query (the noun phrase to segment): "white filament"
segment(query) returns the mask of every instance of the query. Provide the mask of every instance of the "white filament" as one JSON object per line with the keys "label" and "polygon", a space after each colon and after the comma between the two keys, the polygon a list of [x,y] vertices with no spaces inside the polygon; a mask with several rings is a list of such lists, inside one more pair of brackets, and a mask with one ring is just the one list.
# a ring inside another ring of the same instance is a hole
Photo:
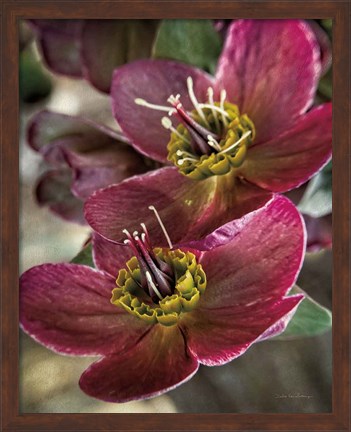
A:
{"label": "white filament", "polygon": [[161,122],[162,126],[166,129],[171,129],[172,127],[172,121],[167,117],[162,117]]}
{"label": "white filament", "polygon": [[215,106],[214,103],[213,94],[214,96],[213,88],[211,87],[209,87],[207,91],[209,102],[212,114],[214,118],[215,123],[217,132],[218,134],[220,131],[220,127],[216,111],[216,110],[212,108]]}
{"label": "white filament", "polygon": [[223,109],[215,105],[205,104],[201,104],[199,105],[203,108],[210,108],[212,111],[212,109],[220,113],[221,115],[229,118],[230,117],[228,113]]}
{"label": "white filament", "polygon": [[216,151],[220,152],[221,150],[221,149],[218,142],[217,141],[217,140],[210,135],[207,136],[208,141],[208,145],[215,149]]}
{"label": "white filament", "polygon": [[193,158],[187,157],[180,159],[177,161],[178,165],[184,165],[182,164],[186,161],[197,162],[198,160]]}
{"label": "white filament", "polygon": [[147,280],[149,284],[155,293],[159,298],[161,301],[163,298],[161,294],[154,283],[150,274],[148,271],[145,272]]}
{"label": "white filament", "polygon": [[204,122],[208,128],[210,127],[208,122],[195,95],[193,88],[193,81],[191,76],[190,75],[187,79],[187,84],[189,96],[194,107],[198,113],[201,118]]}
{"label": "white filament", "polygon": [[[194,93],[193,80],[191,76],[188,76],[187,80],[187,84],[189,96],[194,107],[200,117],[208,128],[210,129],[209,123],[202,109],[206,108],[211,110],[215,123],[218,134],[220,131],[220,126],[217,113],[220,114],[224,128],[228,127],[228,119],[231,116],[224,110],[224,104],[227,95],[225,89],[222,89],[220,93],[220,107],[216,106],[213,99],[214,93],[213,88],[209,87],[207,91],[208,95],[208,103],[199,103]],[[138,105],[152,109],[167,112],[170,117],[176,112],[176,109],[150,103],[145,100],[140,98],[137,98],[133,101]],[[239,140],[228,148],[221,151],[219,144],[212,136],[208,135],[207,137],[209,146],[221,153],[225,153],[236,147],[240,142],[248,136],[252,132],[246,132]],[[183,141],[190,145],[190,141],[178,132],[176,128],[173,127],[172,122],[169,118],[163,117],[160,122],[164,128],[174,133]],[[178,109],[182,107],[180,100],[180,94],[175,95],[170,95],[167,101]],[[180,166],[187,160],[196,162],[196,159],[186,157],[177,161]],[[191,156],[189,153],[184,152],[184,154]],[[168,233],[165,237],[169,239]],[[193,117],[192,113],[189,114]],[[158,213],[157,216],[159,218]]]}
{"label": "white filament", "polygon": [[149,206],[148,208],[154,212],[157,219],[165,236],[165,237],[170,248],[171,250],[173,247],[173,246],[169,236],[163,223],[155,207],[153,206]]}
{"label": "white filament", "polygon": [[197,158],[195,158],[193,154],[186,151],[181,150],[177,150],[176,155],[179,156],[187,155],[188,156],[195,160],[195,161],[199,159]]}
{"label": "white filament", "polygon": [[[226,90],[224,89],[222,89],[220,93],[220,107],[223,112],[225,112],[224,108],[224,104],[226,97]],[[227,121],[224,115],[222,113],[222,120],[225,127],[229,126],[228,125]]]}
{"label": "white filament", "polygon": [[160,111],[170,112],[170,108],[169,107],[153,104],[150,103],[145,100],[140,98],[137,98],[134,100],[135,104],[146,107],[152,109]]}
{"label": "white filament", "polygon": [[239,145],[241,141],[248,137],[251,133],[251,131],[247,131],[241,136],[239,140],[238,140],[229,147],[227,149],[223,150],[220,152],[221,154],[226,153],[234,148]]}
{"label": "white filament", "polygon": [[174,133],[183,141],[188,144],[190,144],[190,142],[187,138],[182,135],[173,127],[172,122],[168,117],[163,117],[161,120],[162,125],[165,129],[170,130]]}

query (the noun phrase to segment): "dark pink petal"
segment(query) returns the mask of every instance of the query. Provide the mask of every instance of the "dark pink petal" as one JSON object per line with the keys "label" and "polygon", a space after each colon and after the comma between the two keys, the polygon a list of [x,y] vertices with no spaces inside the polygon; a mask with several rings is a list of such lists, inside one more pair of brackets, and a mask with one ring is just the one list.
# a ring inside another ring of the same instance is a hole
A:
{"label": "dark pink petal", "polygon": [[255,145],[249,149],[246,160],[240,169],[241,174],[249,181],[265,189],[277,192],[282,192],[297,187],[308,180],[330,160],[332,151],[332,106],[330,102],[316,108],[301,117],[294,126],[282,134],[265,143]]}
{"label": "dark pink petal", "polygon": [[122,309],[110,303],[111,293],[115,285],[115,279],[108,275],[86,266],[71,264],[46,264],[29,269],[20,277],[20,320],[23,330],[36,340],[51,349],[60,353],[78,355],[86,355],[107,354],[131,347],[150,328],[143,321],[137,319]]}
{"label": "dark pink petal", "polygon": [[[217,228],[222,226],[225,230],[225,225],[235,219],[239,219],[263,206],[272,199],[272,194],[235,176],[234,172],[232,176],[217,176],[215,179],[215,185],[216,189],[211,191],[212,195],[211,205],[206,209],[196,221],[192,229],[183,240],[201,239],[212,232],[218,234]],[[206,240],[203,245],[196,245],[201,250],[207,250]]]}
{"label": "dark pink petal", "polygon": [[116,244],[106,240],[102,237],[97,234],[98,233],[93,233],[92,241],[93,243],[93,256],[94,262],[97,268],[108,273],[116,279],[119,270],[125,267],[126,262],[133,256],[133,253],[129,247],[125,245]]}
{"label": "dark pink petal", "polygon": [[279,299],[270,299],[268,291],[267,298],[243,305],[237,305],[220,309],[208,310],[196,309],[191,314],[187,314],[183,319],[188,348],[200,363],[211,366],[224,364],[243,354],[253,343],[267,337],[270,333],[275,336],[276,325],[283,320],[287,322],[292,316],[297,306],[304,299],[302,295]]}
{"label": "dark pink petal", "polygon": [[105,144],[100,141],[96,142],[97,147],[86,152],[74,151],[67,149],[64,152],[66,156],[66,160],[73,170],[73,177],[72,190],[75,195],[83,199],[87,198],[95,191],[111,184],[118,183],[125,179],[134,175],[143,173],[147,171],[147,166],[144,160],[133,148],[122,143],[111,140]]}
{"label": "dark pink petal", "polygon": [[243,305],[253,302],[259,302],[283,297],[294,283],[301,267],[305,249],[305,231],[301,215],[293,204],[283,196],[277,196],[274,200],[253,216],[232,223],[232,240],[223,245],[204,253],[201,262],[208,281],[205,293],[201,297],[200,304],[202,308],[212,309]]}
{"label": "dark pink petal", "polygon": [[[64,167],[70,166],[73,171],[70,176],[67,170],[67,183],[65,189],[71,188],[73,194],[79,198],[84,199],[96,190],[114,183],[118,183],[128,177],[145,172],[148,168],[144,159],[132,147],[121,141],[126,140],[120,133],[105,126],[84,118],[65,115],[48,111],[41,111],[33,117],[28,129],[28,141],[31,147],[42,154],[46,161],[55,166]],[[81,214],[79,218],[84,219]]]}
{"label": "dark pink petal", "polygon": [[27,20],[36,30],[41,32],[50,31],[61,33],[73,36],[76,35],[77,37],[80,33],[82,25],[82,20],[74,19],[31,19]]}
{"label": "dark pink petal", "polygon": [[123,402],[154,397],[172,389],[190,379],[196,372],[198,368],[198,362],[189,354],[180,330],[177,326],[167,327],[156,325],[130,350],[106,357],[92,364],[81,376],[79,384],[82,390],[90,396],[109,402]]}
{"label": "dark pink petal", "polygon": [[125,139],[120,133],[111,129],[106,126],[85,118],[66,115],[45,110],[39,112],[32,117],[27,130],[27,139],[29,144],[35,151],[40,152],[47,161],[52,164],[60,164],[65,163],[65,156],[62,149],[67,148],[82,152],[104,147]]}
{"label": "dark pink petal", "polygon": [[39,33],[39,41],[44,59],[50,69],[55,73],[67,75],[73,77],[82,77],[81,69],[80,48],[80,35],[83,23],[82,20],[31,20],[31,22]]}
{"label": "dark pink petal", "polygon": [[[67,124],[67,120],[70,116],[63,115],[45,110],[43,110],[35,114],[29,121],[27,131],[27,141],[30,147],[35,151],[41,153],[48,163],[58,166],[65,164],[64,156],[60,145],[57,145],[57,141],[61,142],[60,137],[71,134],[74,127],[72,124]],[[51,145],[53,141],[55,145]]]}
{"label": "dark pink petal", "polygon": [[[256,341],[263,341],[279,335],[284,332],[295,313],[297,308],[293,308],[285,316],[270,327],[262,334],[260,336]],[[302,297],[300,295],[298,296],[294,296],[294,298],[298,297],[298,298]],[[302,300],[304,298],[301,298],[301,302]]]}
{"label": "dark pink petal", "polygon": [[[263,206],[256,209],[246,211],[241,218],[228,222],[221,226],[220,226],[202,239],[200,240],[194,240],[186,243],[186,245],[196,250],[203,251],[207,251],[216,248],[229,242],[237,235],[239,234],[242,229],[256,217],[258,213],[265,211],[265,207],[270,205],[273,198],[273,194],[271,199],[261,205]],[[250,189],[248,184],[237,183],[241,188],[240,195],[247,195],[250,203],[250,192],[256,191],[254,188]],[[236,189],[236,196],[238,192]]]}
{"label": "dark pink petal", "polygon": [[[165,106],[171,106],[166,102],[170,95],[180,94],[183,106],[187,109],[193,109],[187,90],[187,77],[192,76],[194,84],[194,91],[199,101],[203,101],[207,99],[206,92],[208,87],[212,85],[211,77],[199,69],[177,62],[161,60],[139,60],[121,67],[115,70],[111,88],[112,104],[114,115],[123,131],[139,151],[152,158],[166,163],[167,151],[166,147],[171,134],[161,124],[162,117],[167,116],[167,112],[157,111],[134,104],[136,98],[141,98],[150,103]],[[175,119],[174,124],[178,124]]]}
{"label": "dark pink petal", "polygon": [[70,189],[72,180],[72,174],[68,169],[64,169],[48,171],[39,180],[36,187],[36,196],[39,206],[47,206],[51,211],[65,220],[71,221],[81,224],[86,224],[83,212],[83,202],[72,194]]}
{"label": "dark pink petal", "polygon": [[323,75],[327,72],[331,65],[332,61],[332,49],[331,42],[329,39],[328,34],[324,31],[322,27],[313,20],[308,20],[308,23],[312,29],[319,45],[320,51],[321,71],[321,75]]}
{"label": "dark pink petal", "polygon": [[173,242],[177,242],[184,237],[197,219],[210,205],[209,197],[213,184],[211,179],[200,182],[195,182],[180,174],[176,167],[166,167],[140,176],[136,176],[117,185],[112,185],[105,189],[98,191],[87,200],[85,207],[85,215],[88,222],[100,235],[112,240],[122,242],[125,237],[121,230],[126,229],[132,231],[141,229],[140,223],[145,223],[155,246],[166,245],[164,236],[154,214],[148,207],[152,205],[157,209],[164,224],[171,237]]}
{"label": "dark pink petal", "polygon": [[81,42],[81,51],[84,75],[95,87],[104,92],[109,93],[113,70],[118,66],[139,58],[148,58],[150,55],[151,48],[156,29],[154,20],[122,20],[86,20],[83,27]]}
{"label": "dark pink petal", "polygon": [[42,154],[46,161],[52,164],[57,165],[65,163],[64,155],[62,151],[62,147],[75,145],[77,139],[81,143],[81,137],[86,136],[89,132],[91,128],[83,124],[75,117],[53,112],[47,110],[43,110],[35,114],[30,121],[27,130],[27,139],[28,143],[32,149]]}
{"label": "dark pink petal", "polygon": [[[145,223],[155,246],[167,246],[165,238],[154,214],[148,207],[152,205],[156,208],[174,244],[191,239],[205,236],[214,229],[234,218],[240,217],[245,213],[253,210],[262,205],[272,197],[261,189],[247,185],[231,183],[229,179],[225,180],[212,177],[199,182],[193,181],[180,174],[176,167],[168,167],[126,180],[118,185],[113,185],[103,190],[98,191],[87,200],[85,207],[85,215],[88,222],[98,233],[107,238],[121,243],[125,237],[121,230],[126,228],[132,232],[140,229],[140,223]],[[231,188],[226,190],[229,183]]]}
{"label": "dark pink petal", "polygon": [[19,50],[21,54],[29,45],[32,42],[34,35],[33,29],[31,27],[25,20],[21,20],[19,24],[18,31],[19,29]]}
{"label": "dark pink petal", "polygon": [[228,100],[239,105],[241,111],[248,114],[254,122],[257,132],[256,142],[263,142],[282,132],[294,123],[298,116],[305,112],[312,104],[321,71],[319,46],[312,31],[306,23],[298,20],[238,20],[232,24],[227,34],[227,39],[219,61],[218,69],[216,75],[216,89],[224,88],[227,92]]}
{"label": "dark pink petal", "polygon": [[325,248],[330,248],[332,245],[332,215],[328,215],[323,217],[317,218],[312,217],[307,215],[303,215],[306,224],[307,236],[307,252],[315,252]]}
{"label": "dark pink petal", "polygon": [[82,35],[82,50],[83,72],[86,78],[97,88],[105,93],[109,93],[112,77],[112,73],[115,68],[124,63],[124,51],[120,45],[124,43],[123,39],[124,33],[122,30],[123,26],[119,25],[117,21],[113,20],[87,20],[83,28]]}

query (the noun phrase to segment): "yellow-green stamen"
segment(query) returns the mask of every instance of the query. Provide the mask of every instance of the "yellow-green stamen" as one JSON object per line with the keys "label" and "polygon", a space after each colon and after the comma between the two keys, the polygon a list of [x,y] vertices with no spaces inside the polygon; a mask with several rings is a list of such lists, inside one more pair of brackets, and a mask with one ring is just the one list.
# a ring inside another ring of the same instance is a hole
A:
{"label": "yellow-green stamen", "polygon": [[220,90],[220,102],[214,102],[214,90],[210,86],[207,91],[208,99],[207,103],[199,103],[194,91],[193,79],[189,76],[187,80],[188,94],[194,108],[191,112],[185,110],[181,102],[180,94],[170,96],[167,100],[171,107],[152,104],[140,98],[135,99],[135,103],[150,109],[168,112],[168,116],[175,116],[180,123],[177,127],[173,126],[172,122],[167,116],[161,119],[162,126],[170,131],[170,140],[167,147],[168,151],[168,160],[174,163],[182,174],[196,180],[201,180],[211,176],[225,175],[235,168],[239,167],[244,162],[248,148],[255,139],[255,128],[253,123],[246,114],[241,115],[238,106],[226,101],[227,95],[225,89]]}
{"label": "yellow-green stamen", "polygon": [[156,248],[152,251],[158,259],[168,265],[173,271],[174,286],[172,294],[163,297],[156,287],[158,301],[152,299],[142,288],[141,271],[137,257],[132,257],[126,264],[127,269],[120,269],[116,282],[117,286],[112,292],[111,303],[122,307],[127,311],[136,317],[150,324],[160,324],[166,326],[170,326],[176,324],[183,314],[193,310],[197,305],[201,296],[204,292],[206,287],[206,276],[201,264],[198,264],[195,255],[190,252],[185,252],[179,249],[173,250],[165,248]]}
{"label": "yellow-green stamen", "polygon": [[[214,106],[221,109],[220,105],[223,105],[223,109],[227,116],[221,115],[215,115],[213,107],[203,103],[201,107],[212,130],[217,131],[219,122],[223,137],[219,140],[215,140],[211,135],[207,136],[208,144],[212,149],[212,153],[199,155],[194,153],[194,151],[190,144],[191,138],[189,131],[182,123],[176,128],[177,134],[171,132],[171,139],[168,145],[168,160],[172,161],[178,168],[181,173],[195,180],[201,180],[214,175],[222,175],[226,174],[233,168],[239,167],[245,159],[247,149],[251,144],[255,137],[255,129],[253,124],[247,115],[241,115],[237,106],[228,102],[214,103]],[[202,120],[195,110],[191,112],[193,119],[201,125]],[[225,117],[226,123],[222,122]]]}

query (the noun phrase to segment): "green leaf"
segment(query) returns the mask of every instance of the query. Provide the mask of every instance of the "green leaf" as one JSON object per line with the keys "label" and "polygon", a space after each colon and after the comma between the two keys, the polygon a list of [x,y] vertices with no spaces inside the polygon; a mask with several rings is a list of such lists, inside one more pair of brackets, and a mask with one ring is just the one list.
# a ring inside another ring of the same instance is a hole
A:
{"label": "green leaf", "polygon": [[275,338],[277,340],[284,340],[305,337],[317,336],[331,329],[332,323],[332,315],[330,311],[316,302],[297,286],[296,286],[290,291],[289,295],[304,294],[305,298],[300,304],[294,316],[283,333]]}
{"label": "green leaf", "polygon": [[90,243],[80,251],[71,261],[71,263],[85,265],[91,267],[95,267],[92,256],[92,243]]}
{"label": "green leaf", "polygon": [[319,173],[310,181],[302,198],[297,208],[303,213],[313,217],[321,217],[331,213],[332,211],[332,162],[330,161],[323,169],[323,170]]}
{"label": "green leaf", "polygon": [[332,27],[333,23],[332,19],[322,19],[321,22],[322,27],[326,30],[331,40],[332,36]]}
{"label": "green leaf", "polygon": [[330,101],[332,98],[332,68],[330,68],[326,74],[322,77],[319,83],[318,89],[318,93],[323,97],[324,101]]}
{"label": "green leaf", "polygon": [[221,41],[219,36],[215,29],[211,20],[164,20],[160,25],[153,48],[152,55],[156,58],[164,58],[178,60],[206,70],[213,73],[221,50]]}
{"label": "green leaf", "polygon": [[31,49],[28,48],[20,53],[19,60],[19,92],[21,100],[26,103],[34,103],[44,98],[50,94],[52,87],[51,81],[49,75],[44,70],[40,61],[36,59]]}

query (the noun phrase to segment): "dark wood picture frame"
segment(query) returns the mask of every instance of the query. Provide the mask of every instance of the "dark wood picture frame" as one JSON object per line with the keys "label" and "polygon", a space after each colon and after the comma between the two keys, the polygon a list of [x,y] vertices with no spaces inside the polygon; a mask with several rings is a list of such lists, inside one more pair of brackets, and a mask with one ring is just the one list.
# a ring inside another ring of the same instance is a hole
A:
{"label": "dark wood picture frame", "polygon": [[[350,20],[351,2],[342,0],[324,1],[304,0],[286,1],[199,1],[161,0],[157,1],[137,0],[122,1],[106,0],[47,1],[39,0],[2,0],[1,11],[2,36],[1,91],[2,96],[1,113],[1,188],[2,222],[1,227],[2,249],[1,291],[2,305],[1,315],[2,327],[2,405],[1,431],[43,431],[74,430],[78,431],[149,430],[304,430],[333,431],[350,430],[349,387],[349,322],[350,312],[349,297],[350,267],[350,78]],[[18,24],[21,19],[32,18],[190,18],[333,18],[333,406],[332,413],[314,414],[121,414],[19,414],[18,385],[19,381],[18,274],[19,239],[18,230],[19,201],[18,197],[19,179],[18,147],[19,111],[18,82]]]}

